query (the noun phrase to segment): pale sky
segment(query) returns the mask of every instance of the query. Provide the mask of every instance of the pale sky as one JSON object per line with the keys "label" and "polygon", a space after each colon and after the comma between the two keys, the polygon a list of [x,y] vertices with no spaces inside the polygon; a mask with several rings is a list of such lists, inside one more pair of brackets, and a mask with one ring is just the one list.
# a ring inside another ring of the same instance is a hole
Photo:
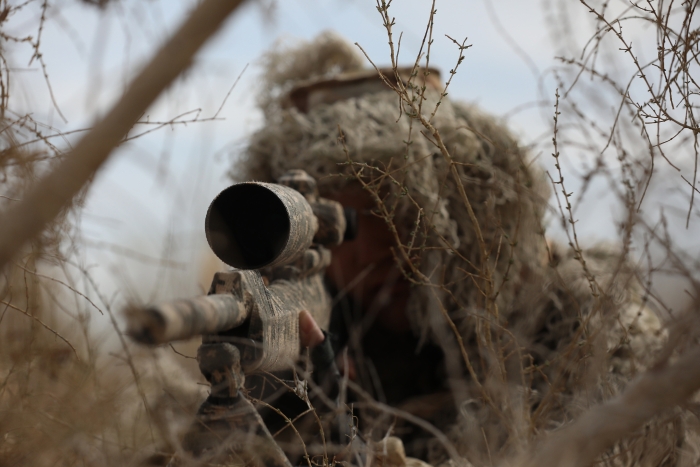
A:
{"label": "pale sky", "polygon": [[[221,120],[168,126],[120,147],[99,173],[88,196],[81,228],[89,245],[84,261],[93,266],[109,289],[135,294],[146,300],[197,293],[203,264],[207,251],[203,228],[204,214],[211,199],[228,184],[225,176],[231,158],[261,122],[254,100],[259,57],[277,40],[310,39],[328,28],[361,45],[378,65],[389,63],[386,34],[373,0],[281,0],[249,3],[237,11],[217,37],[200,52],[192,69],[161,97],[148,114],[149,121],[163,121],[200,108],[199,118],[212,117],[242,70],[248,66],[219,114]],[[535,149],[540,161],[551,169],[551,116],[556,82],[550,70],[559,65],[556,55],[571,56],[585,44],[594,23],[584,6],[571,6],[564,15],[557,0],[437,1],[431,65],[441,69],[444,77],[454,65],[459,52],[445,34],[472,44],[450,88],[450,98],[476,102],[486,111],[503,116],[520,107],[527,108],[508,119],[525,143],[540,142]],[[33,112],[34,116],[64,131],[84,128],[117,99],[131,77],[195,4],[194,0],[117,0],[104,11],[70,0],[52,2],[42,39],[42,49],[56,101],[67,122],[63,122],[52,105],[40,68],[34,63],[27,67],[31,51],[18,45],[12,49],[12,66],[28,70],[15,73],[13,109]],[[412,63],[424,32],[431,5],[427,0],[395,0],[390,11],[396,19],[395,34],[402,32],[402,62]],[[596,201],[579,210],[581,236],[592,239],[615,238],[614,210],[602,184],[591,195]],[[166,269],[146,265],[104,249],[106,244],[119,245],[153,257],[165,258],[184,264],[181,269]],[[27,33],[37,22],[36,10],[30,8],[7,24],[14,31]],[[565,170],[567,174],[582,164],[572,152]],[[557,31],[572,31],[571,41],[556,43]],[[525,106],[543,98],[551,102],[541,107]],[[572,176],[568,190],[575,191],[579,185]],[[150,127],[138,126],[133,132],[145,131]],[[540,82],[534,73],[545,76]]]}

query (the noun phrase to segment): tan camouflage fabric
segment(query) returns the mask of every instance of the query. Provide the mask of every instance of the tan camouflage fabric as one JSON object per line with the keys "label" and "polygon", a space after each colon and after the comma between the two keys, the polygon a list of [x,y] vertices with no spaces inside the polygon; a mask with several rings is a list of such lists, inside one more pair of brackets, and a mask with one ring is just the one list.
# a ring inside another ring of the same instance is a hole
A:
{"label": "tan camouflage fabric", "polygon": [[418,459],[406,456],[403,442],[397,437],[390,436],[383,439],[374,445],[374,464],[378,467],[433,467],[426,463]]}
{"label": "tan camouflage fabric", "polygon": [[[492,325],[508,330],[499,335],[504,347],[513,351],[504,363],[505,379],[498,381],[475,365],[480,382],[512,407],[488,406],[480,388],[465,372],[451,405],[458,419],[447,424],[434,420],[472,465],[491,465],[492,456],[516,453],[540,435],[565,424],[593,405],[619,392],[634,375],[650,365],[666,337],[658,316],[648,305],[633,268],[621,258],[620,249],[599,244],[584,251],[588,274],[573,251],[545,240],[543,219],[551,190],[542,170],[503,123],[473,105],[444,99],[433,121],[450,151],[488,245],[500,254],[491,256],[495,282],[503,285],[496,301],[500,320]],[[456,253],[440,248],[425,250],[421,263],[424,274],[448,289],[438,297],[455,324],[472,362],[491,357],[480,352],[484,323],[483,297],[463,271],[481,260],[473,228],[444,158],[400,109],[394,91],[374,89],[338,100],[311,102],[303,109],[290,105],[286,95],[300,86],[345,75],[372,74],[350,44],[330,32],[309,43],[301,42],[271,51],[266,60],[261,102],[266,122],[250,137],[250,143],[231,171],[236,180],[274,181],[289,169],[301,168],[317,179],[321,197],[353,182],[348,160],[382,169],[406,166],[398,172],[407,191],[430,215],[431,225],[425,240],[432,247],[451,245]],[[671,413],[647,423],[642,431],[619,443],[599,460],[604,465],[676,465],[684,451],[684,423],[678,413]],[[430,287],[415,287],[408,310],[415,333],[444,344],[445,320]],[[397,212],[396,227],[410,230],[416,216],[406,203]],[[433,110],[439,91],[429,87],[424,108]],[[446,461],[444,453],[436,449],[430,460],[435,466]],[[345,144],[338,143],[338,127],[345,134]],[[516,363],[514,346],[526,357]],[[412,142],[407,150],[406,140],[410,130]],[[502,413],[516,414],[504,421]],[[595,276],[594,287],[586,276]],[[363,173],[370,179],[372,174],[369,168]],[[517,366],[527,360],[523,371]]]}
{"label": "tan camouflage fabric", "polygon": [[127,334],[142,343],[159,345],[178,340],[187,339],[197,335],[213,333],[223,329],[230,329],[241,325],[249,315],[244,303],[235,296],[230,294],[224,295],[210,295],[187,299],[180,299],[155,305],[145,309],[139,308],[127,309],[125,313],[128,325]]}

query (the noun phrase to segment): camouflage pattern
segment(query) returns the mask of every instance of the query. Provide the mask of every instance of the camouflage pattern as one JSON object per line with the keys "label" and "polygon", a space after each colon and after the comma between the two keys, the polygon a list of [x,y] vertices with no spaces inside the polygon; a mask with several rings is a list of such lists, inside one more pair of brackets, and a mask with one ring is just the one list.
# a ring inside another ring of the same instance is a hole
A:
{"label": "camouflage pattern", "polygon": [[[183,439],[183,448],[188,455],[197,459],[196,465],[209,465],[209,461],[217,465],[242,465],[260,467],[292,466],[265,426],[256,409],[245,397],[241,395],[222,404],[214,403],[209,399],[202,404],[196,416],[197,421]],[[183,458],[171,462],[171,466],[188,465]]]}
{"label": "camouflage pattern", "polygon": [[316,180],[303,170],[297,169],[293,169],[288,171],[278,179],[278,183],[293,189],[303,195],[307,200],[314,199],[318,196],[318,192]]}
{"label": "camouflage pattern", "polygon": [[211,385],[211,392],[208,398],[199,408],[195,420],[183,440],[183,447],[185,454],[171,463],[171,467],[179,465],[188,465],[185,461],[189,458],[196,458],[196,465],[204,465],[208,462],[257,466],[290,466],[285,455],[274,440],[256,410],[240,391],[245,380],[238,348],[226,342],[200,345],[197,358],[202,373]]}
{"label": "camouflage pattern", "polygon": [[276,184],[260,184],[263,185],[278,196],[287,209],[290,222],[290,234],[283,250],[274,262],[269,265],[271,267],[287,264],[297,258],[311,246],[314,237],[318,229],[318,220],[314,215],[310,205],[306,201],[300,193],[295,190],[285,186]]}
{"label": "camouflage pattern", "polygon": [[[330,317],[331,298],[325,287],[321,275],[314,275],[295,281],[277,280],[269,288],[274,312],[271,316],[263,317],[263,359],[261,363],[261,368],[278,369],[289,368],[291,362],[284,362],[284,357],[296,359],[300,350],[299,346],[298,315],[303,310],[307,310],[316,320],[321,329],[327,329]],[[284,317],[291,313],[296,319],[290,320]],[[286,345],[290,349],[285,351]]]}
{"label": "camouflage pattern", "polygon": [[197,335],[216,332],[240,326],[248,316],[248,310],[243,302],[236,295],[224,294],[177,300],[154,305],[144,309],[133,308],[127,311],[128,334],[137,341],[141,343],[158,345],[177,340],[187,339]]}
{"label": "camouflage pattern", "polygon": [[[342,205],[318,197],[315,180],[302,171],[291,171],[282,181],[289,186],[260,183],[238,184],[264,188],[275,195],[285,208],[290,228],[283,247],[269,265],[261,270],[237,270],[215,273],[208,296],[170,302],[127,313],[130,335],[141,343],[158,344],[203,334],[197,357],[200,369],[211,385],[211,393],[198,411],[195,422],[182,443],[187,456],[174,460],[171,465],[180,465],[190,455],[200,462],[241,462],[246,465],[289,466],[289,461],[271,436],[255,409],[240,391],[244,386],[246,372],[290,369],[300,356],[299,313],[304,309],[311,314],[322,329],[329,329],[331,298],[324,285],[323,275],[331,260],[330,252],[323,245],[337,245],[344,239],[346,224]],[[211,209],[208,214],[220,217],[213,224],[207,221],[209,243],[221,259],[228,258],[225,242],[216,239],[216,235],[229,234],[225,216],[234,214],[228,209],[231,198]],[[245,247],[234,238],[235,248]]]}
{"label": "camouflage pattern", "polygon": [[[433,422],[458,446],[459,452],[474,465],[489,465],[503,454],[579,416],[583,410],[620,392],[635,374],[652,364],[666,338],[656,312],[649,308],[633,267],[618,247],[605,251],[566,249],[546,240],[545,231],[550,185],[543,171],[502,121],[483,112],[476,105],[448,100],[438,74],[431,70],[425,83],[413,83],[425,90],[422,109],[451,155],[448,161],[435,147],[433,139],[417,136],[422,129],[383,81],[395,72],[365,68],[355,46],[327,32],[311,42],[282,43],[265,58],[260,101],[265,120],[231,170],[233,179],[275,180],[292,167],[302,167],[318,180],[318,192],[329,197],[355,181],[355,169],[365,182],[383,182],[389,169],[399,184],[387,183],[387,204],[396,203],[395,226],[400,233],[416,232],[416,214],[407,195],[430,216],[420,239],[427,245],[420,252],[420,271],[431,280],[412,289],[406,313],[421,344],[436,342],[453,361],[450,368],[450,416]],[[683,430],[674,414],[649,421],[643,430],[618,443],[602,460],[607,465],[673,465],[683,447]],[[475,286],[474,265],[482,265],[499,288],[493,299],[496,319],[486,313],[483,287]],[[493,349],[507,349],[508,358],[500,369]],[[372,433],[398,428],[392,419]],[[435,466],[445,458],[441,453],[426,456]],[[475,369],[469,375],[460,360],[469,360]],[[483,262],[483,243],[491,256]],[[343,135],[342,145],[338,141],[339,129]],[[591,274],[597,285],[592,291]],[[481,232],[477,236],[474,218]]]}
{"label": "camouflage pattern", "polygon": [[243,386],[245,381],[245,377],[242,369],[240,352],[237,346],[223,342],[221,343],[203,344],[198,348],[197,357],[200,370],[203,375],[211,385],[211,389],[210,398],[232,398],[238,396],[238,392]]}
{"label": "camouflage pattern", "polygon": [[270,282],[269,290],[274,301],[280,301],[280,306],[284,305],[288,307],[292,304],[297,304],[302,307],[298,310],[306,310],[311,314],[322,329],[327,329],[330,317],[329,311],[331,306],[330,297],[323,283],[323,275],[331,260],[331,255],[329,250],[321,246],[317,246],[308,250],[299,258],[294,263],[280,267],[267,269],[262,272]]}
{"label": "camouflage pattern", "polygon": [[255,269],[289,263],[304,252],[311,244],[318,228],[318,221],[314,215],[310,205],[300,193],[286,186],[269,183],[246,182],[233,185],[222,191],[211,203],[205,221],[205,230],[208,243],[216,255],[225,263],[238,269]]}
{"label": "camouflage pattern", "polygon": [[336,75],[327,79],[304,82],[293,87],[282,99],[282,108],[294,108],[305,113],[313,108],[323,104],[329,104],[355,97],[386,91],[388,83],[395,85],[400,81],[405,84],[411,81],[416,85],[420,86],[424,85],[436,89],[442,89],[443,85],[441,81],[439,70],[432,68],[422,69],[420,73],[415,73],[413,69],[407,67],[394,69],[387,67],[379,68],[378,73],[355,70],[351,72]]}
{"label": "camouflage pattern", "polygon": [[[339,203],[318,197],[315,180],[302,170],[291,170],[280,179],[285,185],[249,182],[237,185],[262,187],[275,195],[285,207],[289,220],[290,229],[284,247],[263,272],[270,286],[266,287],[259,272],[242,270],[216,273],[208,296],[167,302],[142,309],[132,309],[127,312],[129,334],[137,341],[148,344],[157,344],[204,335],[203,343],[229,342],[242,347],[242,362],[246,371],[261,370],[268,371],[290,367],[299,354],[298,313],[303,310],[308,310],[322,328],[327,329],[330,313],[330,298],[324,287],[322,276],[331,260],[329,251],[320,245],[336,245],[342,241],[346,226],[343,208]],[[246,335],[231,330],[240,326],[248,322]],[[212,202],[213,206],[226,190]],[[318,246],[309,248],[312,241]]]}
{"label": "camouflage pattern", "polygon": [[248,311],[250,317],[247,328],[219,329],[216,333],[204,334],[201,339],[203,344],[213,344],[221,342],[227,342],[240,348],[242,356],[241,360],[244,371],[251,371],[259,367],[262,353],[262,326],[260,316],[266,316],[272,314],[271,305],[263,278],[258,271],[231,271],[216,273],[209,291],[210,294],[223,294],[232,293],[240,299]]}
{"label": "camouflage pattern", "polygon": [[323,198],[319,198],[315,201],[310,203],[314,214],[319,220],[319,228],[314,238],[314,243],[330,247],[339,245],[343,242],[345,235],[347,226],[345,213],[341,204],[337,202]]}
{"label": "camouflage pattern", "polygon": [[420,460],[406,456],[403,442],[399,437],[389,436],[383,439],[374,445],[373,462],[376,467],[432,467],[431,465]]}
{"label": "camouflage pattern", "polygon": [[245,380],[241,364],[241,357],[237,347],[227,343],[202,344],[197,353],[197,359],[201,371],[211,385],[211,393],[207,399],[200,407],[193,423],[182,442],[185,455],[171,462],[171,467],[186,465],[187,457],[196,458],[196,465],[204,465],[208,462],[229,464],[233,462],[253,466],[290,466],[289,462],[273,438],[255,409],[240,391]]}
{"label": "camouflage pattern", "polygon": [[240,345],[243,338],[252,343],[243,347],[243,366],[246,371],[271,371],[290,368],[299,356],[299,312],[306,310],[313,316],[322,329],[327,329],[330,318],[331,299],[323,283],[323,272],[330,262],[330,252],[321,246],[308,250],[292,264],[265,270],[265,277],[269,282],[269,288],[264,285],[263,278],[258,271],[234,271],[226,273],[216,273],[210,293],[235,293],[251,314],[246,335],[242,336],[235,331],[203,336],[203,343],[228,342]]}
{"label": "camouflage pattern", "polygon": [[303,170],[294,169],[288,171],[279,179],[279,183],[294,189],[303,195],[309,203],[314,214],[318,221],[318,230],[314,237],[313,243],[329,247],[340,245],[343,241],[347,226],[345,216],[342,205],[338,202],[319,197],[316,180]]}

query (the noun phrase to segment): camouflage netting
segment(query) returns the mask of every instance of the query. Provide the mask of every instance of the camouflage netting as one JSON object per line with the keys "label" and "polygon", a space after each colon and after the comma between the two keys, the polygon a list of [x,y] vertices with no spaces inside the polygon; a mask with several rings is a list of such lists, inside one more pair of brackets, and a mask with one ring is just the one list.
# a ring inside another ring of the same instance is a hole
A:
{"label": "camouflage netting", "polygon": [[[548,247],[543,232],[543,219],[551,189],[542,171],[503,124],[470,104],[443,100],[433,122],[451,154],[489,250],[488,263],[497,297],[489,300],[474,284],[484,285],[483,278],[474,279],[482,263],[475,230],[444,157],[420,132],[420,123],[401,113],[396,92],[385,90],[311,107],[307,113],[280,103],[294,85],[363,69],[363,62],[353,47],[333,34],[325,33],[312,42],[276,49],[267,56],[261,102],[266,124],[253,135],[243,159],[235,166],[235,180],[274,181],[289,169],[302,168],[317,179],[322,196],[353,182],[350,161],[378,168],[362,172],[368,181],[388,168],[397,169],[398,182],[426,213],[422,223],[425,247],[420,262],[423,273],[442,288],[415,287],[409,312],[416,330],[429,330],[446,352],[459,362],[450,369],[457,382],[452,387],[460,413],[457,424],[442,428],[451,434],[458,447],[474,465],[487,465],[492,454],[520,448],[539,432],[561,426],[594,403],[617,393],[635,372],[645,367],[664,339],[658,317],[644,305],[633,271],[614,249],[598,247],[585,252],[586,263],[596,282],[592,286],[575,254],[552,244]],[[675,463],[680,435],[677,416],[648,424],[642,433],[616,446],[604,462],[617,465]],[[433,290],[459,330],[480,385],[467,374],[455,340],[447,329]],[[403,197],[394,219],[400,230],[411,228],[417,211]],[[428,92],[423,112],[432,113],[439,91]],[[401,198],[401,189],[389,184],[392,195]],[[412,145],[407,153],[405,144],[411,127]],[[345,145],[338,142],[339,127],[345,135]]]}
{"label": "camouflage netting", "polygon": [[[447,164],[435,147],[414,128],[413,141],[406,161],[404,155],[411,120],[404,115],[397,121],[399,111],[397,95],[389,90],[318,106],[305,114],[294,108],[284,109],[270,102],[269,95],[279,96],[295,82],[326,77],[331,73],[355,71],[359,65],[356,54],[349,45],[332,35],[324,34],[310,47],[300,47],[301,54],[283,50],[268,56],[271,71],[263,97],[266,125],[252,137],[243,166],[236,166],[236,178],[274,181],[290,168],[301,167],[317,179],[322,195],[338,190],[353,177],[338,177],[352,174],[352,168],[339,165],[349,158],[354,162],[362,162],[381,168],[407,166],[402,182],[426,212],[431,229],[427,236],[434,246],[445,247],[431,232],[438,232],[465,258],[475,264],[479,264],[479,251],[472,226],[453,179],[449,177]],[[514,137],[496,121],[473,106],[445,101],[433,120],[454,159],[464,164],[459,167],[465,187],[487,242],[494,252],[505,238],[518,236],[519,247],[513,251],[513,276],[528,265],[541,263],[545,253],[542,238],[538,233],[549,190],[541,170],[528,164]],[[463,287],[460,303],[475,303],[480,295],[473,287]],[[416,216],[407,205],[398,215],[398,222],[409,228]],[[463,260],[444,250],[433,263],[447,266]],[[505,311],[513,297],[512,287],[505,287],[500,301]],[[445,282],[464,282],[465,276],[453,267],[446,267],[455,277],[446,277]],[[510,259],[510,252],[502,251],[498,273],[504,273]],[[432,110],[438,94],[433,91],[424,107]],[[345,148],[338,140],[338,127],[345,135]],[[289,69],[286,74],[282,72],[284,63]],[[418,328],[426,328],[421,319]]]}

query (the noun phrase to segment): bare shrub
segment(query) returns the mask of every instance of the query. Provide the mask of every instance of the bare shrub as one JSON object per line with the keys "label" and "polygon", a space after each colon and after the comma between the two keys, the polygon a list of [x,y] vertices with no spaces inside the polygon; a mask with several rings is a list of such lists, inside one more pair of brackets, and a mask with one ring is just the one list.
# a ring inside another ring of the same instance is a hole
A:
{"label": "bare shrub", "polygon": [[[0,23],[9,21],[24,8],[38,14],[36,32],[20,38],[1,32],[5,47],[1,50],[0,155],[2,234],[14,231],[16,236],[2,244],[6,252],[0,278],[0,448],[0,465],[138,465],[149,463],[165,464],[176,449],[178,433],[187,426],[201,396],[197,373],[190,371],[168,351],[135,348],[120,331],[115,299],[105,297],[83,260],[82,247],[75,221],[87,183],[99,165],[81,159],[78,170],[69,170],[76,154],[55,143],[60,137],[67,143],[67,134],[36,120],[31,113],[17,114],[9,83],[14,76],[5,54],[21,52],[22,45],[31,48],[31,61],[38,61],[53,99],[48,70],[42,58],[41,38],[50,4],[26,2],[16,5],[3,1]],[[113,148],[140,115],[139,105],[148,105],[148,98],[136,84],[137,105],[127,99],[119,104],[128,110],[102,122],[103,131],[120,133],[112,140],[90,129],[99,146],[88,148],[88,159]],[[90,325],[96,314],[106,315],[111,323],[110,333]],[[28,218],[39,218],[41,234],[17,227]],[[192,46],[189,54],[183,53],[171,79],[187,65],[198,46]],[[206,31],[199,45],[214,30],[195,21],[198,29]],[[58,190],[46,189],[51,177],[63,188]],[[155,64],[156,73],[145,71],[146,82],[163,71]],[[57,208],[50,215],[44,211],[48,203]],[[151,101],[160,90],[151,87]],[[220,22],[226,17],[218,14],[215,21]],[[136,113],[130,122],[128,112]],[[54,100],[55,111],[62,116]]]}
{"label": "bare shrub", "polygon": [[[357,107],[376,112],[376,121],[345,119],[342,115],[322,114],[319,121],[280,119],[277,101],[299,80],[361,70],[361,58],[333,35],[323,36],[314,56],[290,64],[270,58],[269,95],[262,96],[267,118],[280,126],[263,129],[253,138],[248,154],[274,154],[276,161],[250,158],[246,171],[260,180],[281,175],[289,151],[302,149],[326,193],[343,184],[359,183],[376,201],[372,215],[383,218],[393,231],[395,259],[412,285],[411,320],[424,342],[438,342],[445,355],[450,385],[447,397],[391,407],[369,386],[343,379],[340,395],[354,394],[354,406],[339,408],[312,384],[302,364],[290,380],[270,380],[308,405],[307,420],[285,420],[290,429],[276,433],[289,451],[297,450],[307,465],[327,465],[377,450],[402,423],[418,426],[433,437],[425,449],[435,465],[553,464],[666,465],[695,462],[700,449],[694,393],[699,384],[692,364],[697,354],[698,261],[685,251],[669,219],[681,205],[687,229],[697,223],[697,107],[698,33],[694,1],[623,4],[587,1],[550,6],[564,14],[588,15],[595,31],[582,51],[571,50],[550,73],[559,88],[548,97],[552,134],[532,148],[523,148],[502,123],[473,106],[449,101],[450,78],[468,57],[468,40],[446,38],[456,49],[455,66],[437,88],[429,86],[435,2],[419,50],[407,74],[399,61],[399,42],[387,1],[376,3],[389,38],[391,67],[376,69],[391,91]],[[170,353],[134,348],[119,331],[114,300],[103,296],[91,275],[72,253],[79,249],[71,217],[80,204],[79,196],[0,276],[0,465],[97,465],[164,464],[179,448],[179,438],[203,396],[195,367],[175,364]],[[11,110],[10,69],[4,65],[1,82],[0,207],[21,201],[26,189],[65,156],[53,141],[58,134],[50,127]],[[601,180],[619,204],[618,243],[588,246],[578,233],[580,206],[596,202],[585,196]],[[688,310],[671,309],[660,295],[656,281],[660,274],[682,279],[692,303]],[[2,36],[7,44],[28,44],[50,85],[40,49],[46,2],[35,34],[25,37]],[[339,416],[352,421],[359,413],[361,424],[348,422],[353,435],[336,447],[325,436]],[[112,340],[107,342],[89,326],[95,312],[110,316]],[[321,143],[310,147],[301,130],[292,144],[277,135],[310,126]],[[570,187],[574,153],[587,162],[575,194]],[[544,173],[532,156],[539,149],[552,156],[554,170]],[[451,407],[453,418],[424,411],[431,401]],[[397,123],[393,130],[368,143],[379,122]],[[0,24],[22,7],[1,3]],[[563,246],[551,240],[548,233],[559,228],[567,242]],[[646,31],[638,46],[627,34]],[[380,65],[385,57],[366,57]],[[319,73],[306,76],[307,66]]]}
{"label": "bare shrub", "polygon": [[[452,440],[434,453],[434,463],[450,456],[453,463],[521,462],[586,465],[596,458],[607,465],[671,465],[692,461],[696,453],[695,414],[676,406],[694,393],[699,384],[683,365],[693,360],[694,310],[672,310],[655,288],[654,277],[660,273],[675,275],[697,307],[697,261],[679,252],[677,232],[668,229],[663,211],[658,216],[659,196],[674,179],[686,183],[687,227],[694,212],[697,155],[696,84],[698,41],[692,25],[696,2],[617,5],[581,2],[596,30],[578,58],[561,57],[562,66],[551,71],[558,88],[551,96],[552,133],[546,142],[536,144],[553,155],[553,169],[544,180],[535,163],[501,123],[474,108],[447,100],[450,78],[439,89],[429,84],[435,1],[414,66],[407,71],[398,62],[400,45],[389,10],[391,2],[377,1],[377,8],[388,34],[391,68],[381,68],[368,56],[379,76],[393,92],[395,126],[380,127],[376,122],[389,122],[391,95],[376,93],[367,103],[360,97],[303,115],[306,111],[278,116],[277,126],[262,130],[251,144],[248,170],[257,178],[272,178],[286,168],[285,155],[298,154],[318,177],[336,174],[331,165],[345,159],[339,171],[344,181],[322,177],[321,184],[330,193],[350,176],[372,195],[376,206],[373,214],[384,219],[394,234],[394,258],[414,287],[410,303],[414,325],[426,339],[439,342],[446,356],[452,400],[459,412],[454,424],[434,420]],[[584,196],[600,179],[619,204],[618,244],[586,245],[579,232],[579,206],[596,202]],[[375,439],[397,428],[391,417],[365,415],[359,429]],[[648,33],[639,41],[652,52],[650,61],[641,63],[624,31],[646,27],[656,28],[653,42]],[[448,38],[458,49],[453,75],[464,60],[468,42]],[[589,167],[572,183],[574,153]],[[547,237],[547,230],[561,230],[568,245],[560,245]],[[330,143],[329,125],[338,125],[339,145]],[[677,172],[669,177],[658,165],[660,160]],[[542,445],[548,431],[568,426]],[[366,129],[362,112],[372,113],[372,126]],[[549,184],[555,197],[546,217]],[[568,13],[576,7],[562,3],[553,7]],[[541,444],[543,450],[532,459],[518,454],[537,452]],[[653,385],[655,377],[664,377],[663,384]],[[620,53],[631,65],[621,65]],[[368,401],[382,395],[369,392]]]}
{"label": "bare shrub", "polygon": [[[553,102],[553,173],[547,172],[555,197],[554,210],[568,241],[568,249],[545,239],[545,224],[540,224],[540,240],[523,241],[529,227],[509,226],[508,202],[496,202],[496,211],[478,212],[482,205],[509,185],[493,168],[485,178],[495,181],[486,198],[474,190],[468,167],[481,164],[458,153],[460,147],[450,140],[450,129],[437,123],[450,81],[436,98],[429,95],[423,80],[428,78],[435,1],[411,80],[400,79],[397,63],[398,49],[388,2],[376,2],[388,34],[393,71],[377,70],[400,98],[398,113],[413,120],[406,141],[409,155],[412,132],[421,132],[447,164],[438,177],[446,199],[454,189],[469,221],[472,234],[467,243],[419,244],[396,233],[396,256],[413,282],[437,298],[432,310],[428,299],[421,303],[427,311],[443,317],[453,332],[468,374],[469,405],[464,405],[452,434],[469,462],[478,465],[538,447],[537,439],[551,429],[581,419],[552,439],[531,465],[586,465],[601,454],[601,462],[613,465],[670,465],[691,460],[696,454],[695,414],[672,408],[698,390],[698,382],[672,362],[675,354],[692,361],[694,351],[669,336],[661,319],[674,329],[676,320],[693,310],[672,312],[654,290],[652,275],[662,269],[691,284],[690,297],[697,297],[697,262],[681,259],[676,243],[677,235],[667,229],[663,213],[657,222],[650,221],[656,208],[646,196],[659,171],[659,159],[678,172],[657,182],[661,185],[675,179],[685,181],[687,205],[686,229],[693,218],[697,167],[697,31],[692,28],[697,3],[649,2],[624,6],[581,1],[595,22],[596,31],[578,58],[561,57],[563,67],[553,71],[559,87]],[[577,232],[576,207],[595,178],[603,178],[620,203],[619,246],[585,247]],[[413,193],[417,188],[396,176],[402,169],[358,162],[347,154],[356,178],[376,197],[378,214],[393,224],[399,196],[407,197],[421,215],[431,209]],[[576,151],[590,162],[576,200],[565,181],[566,154]],[[642,62],[624,33],[637,24],[655,29],[656,41],[639,41],[653,50],[647,62]],[[528,186],[513,204],[529,214],[533,210],[522,200],[541,194],[521,171],[511,186]],[[449,269],[450,257],[463,260],[462,270],[479,296],[460,295],[465,288]],[[494,141],[505,133],[497,127],[490,133],[473,124],[469,129],[507,155],[515,150]],[[543,289],[526,289],[525,295],[503,296],[510,273],[521,290],[535,276]],[[609,67],[618,59],[614,46],[630,63],[628,78],[620,80]],[[421,228],[427,238],[439,231],[428,216],[418,215],[412,234]],[[663,382],[680,390],[658,393],[653,374],[668,366]],[[527,258],[528,278],[517,261],[520,248],[536,255]],[[380,188],[387,178],[398,188],[400,195],[387,196]],[[454,74],[462,61],[466,43],[447,38],[459,48]],[[426,245],[450,254],[431,262]],[[654,369],[624,392],[628,381],[649,367]],[[537,245],[546,249],[548,259],[537,266]],[[609,399],[608,403],[586,414],[584,408]],[[524,153],[519,166],[531,167]],[[481,432],[468,426],[478,420]],[[556,8],[575,9],[563,3]]]}

